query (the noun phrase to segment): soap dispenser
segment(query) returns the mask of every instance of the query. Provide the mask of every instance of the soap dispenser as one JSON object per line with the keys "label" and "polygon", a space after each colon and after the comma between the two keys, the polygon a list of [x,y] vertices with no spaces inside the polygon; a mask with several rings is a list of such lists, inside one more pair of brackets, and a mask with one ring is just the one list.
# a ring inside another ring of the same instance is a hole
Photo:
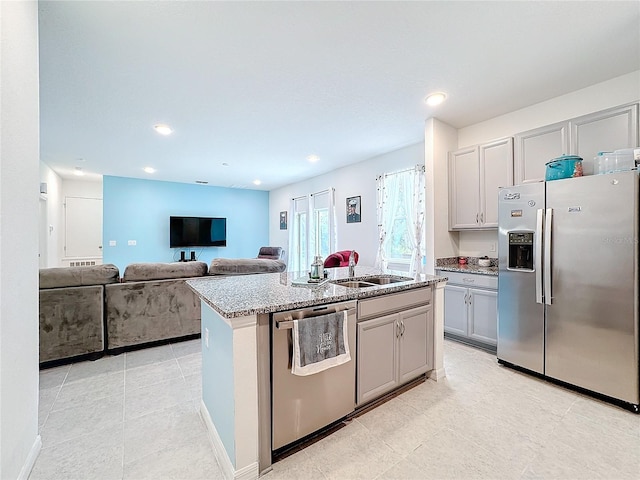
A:
{"label": "soap dispenser", "polygon": [[324,278],[324,269],[322,256],[316,255],[312,264],[311,263],[310,278],[313,280],[319,280]]}

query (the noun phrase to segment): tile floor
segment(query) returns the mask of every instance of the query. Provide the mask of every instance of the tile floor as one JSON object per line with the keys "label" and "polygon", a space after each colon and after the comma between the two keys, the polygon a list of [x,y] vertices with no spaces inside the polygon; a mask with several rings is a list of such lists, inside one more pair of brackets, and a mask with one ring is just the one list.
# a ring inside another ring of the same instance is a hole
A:
{"label": "tile floor", "polygon": [[[497,365],[495,356],[457,343],[445,341],[446,380],[439,382],[428,381],[355,419],[338,432],[275,464],[264,480],[297,479],[570,479],[640,479],[640,416]],[[128,353],[41,372],[40,421],[43,448],[29,479],[81,480],[130,479],[216,480],[222,477],[198,412],[200,395],[200,342],[196,340]]]}

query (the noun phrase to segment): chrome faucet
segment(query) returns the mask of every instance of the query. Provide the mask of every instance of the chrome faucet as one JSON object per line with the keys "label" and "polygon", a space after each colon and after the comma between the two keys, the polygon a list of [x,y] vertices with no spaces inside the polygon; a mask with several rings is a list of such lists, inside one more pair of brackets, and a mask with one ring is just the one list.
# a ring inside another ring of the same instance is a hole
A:
{"label": "chrome faucet", "polygon": [[350,277],[354,277],[355,275],[355,264],[356,266],[355,257],[355,252],[356,251],[352,250],[349,257],[349,264],[348,262],[349,271],[348,276]]}

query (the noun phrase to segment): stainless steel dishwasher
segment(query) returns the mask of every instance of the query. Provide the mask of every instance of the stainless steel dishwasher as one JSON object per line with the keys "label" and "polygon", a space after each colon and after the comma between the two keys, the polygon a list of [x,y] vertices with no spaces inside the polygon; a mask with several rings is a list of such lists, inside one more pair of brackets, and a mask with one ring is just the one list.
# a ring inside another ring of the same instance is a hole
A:
{"label": "stainless steel dishwasher", "polygon": [[[272,438],[272,450],[276,450],[308,435],[346,416],[355,410],[356,352],[356,301],[345,302],[277,313],[272,315]],[[310,317],[342,311],[347,310],[348,338],[351,360],[343,364],[312,375],[299,376],[291,374],[293,319],[302,320]]]}

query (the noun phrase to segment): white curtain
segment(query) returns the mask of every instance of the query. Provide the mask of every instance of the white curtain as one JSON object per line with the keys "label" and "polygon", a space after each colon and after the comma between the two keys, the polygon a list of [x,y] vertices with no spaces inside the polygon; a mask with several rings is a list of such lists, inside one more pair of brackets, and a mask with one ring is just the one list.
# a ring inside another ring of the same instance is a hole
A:
{"label": "white curtain", "polygon": [[[410,274],[423,273],[422,259],[425,254],[424,249],[424,229],[425,193],[424,166],[419,165],[412,169],[382,175],[377,178],[377,208],[379,243],[376,261],[376,266],[386,269],[389,262],[388,253],[390,246],[392,231],[399,207],[402,207],[406,217],[405,220],[408,231],[406,236],[411,247],[411,256],[408,268]],[[400,232],[393,232],[397,235]]]}
{"label": "white curtain", "polygon": [[418,166],[413,170],[406,172],[401,176],[404,186],[402,190],[404,194],[404,201],[405,211],[407,215],[407,224],[410,230],[409,235],[412,247],[412,253],[409,271],[410,275],[417,273],[423,273],[422,259],[424,255],[424,223],[425,207],[424,203],[425,195],[425,170],[424,166]]}
{"label": "white curtain", "polygon": [[[315,255],[327,255],[335,250],[337,243],[335,200],[335,189],[329,189],[292,199],[290,207],[289,254],[288,270],[296,272],[308,271]],[[321,230],[320,217],[326,210],[328,224],[327,239]],[[320,247],[324,239],[325,249],[328,242],[329,252],[322,252]]]}
{"label": "white curtain", "polygon": [[306,217],[308,210],[308,196],[293,198],[290,202],[289,221],[289,250],[288,263],[287,267],[289,271],[300,271],[304,269],[301,258],[304,254],[306,259],[305,249],[306,245],[302,246],[301,242],[307,237],[307,224]]}
{"label": "white curtain", "polygon": [[380,175],[377,180],[377,207],[379,242],[378,251],[376,259],[376,266],[385,270],[388,266],[387,247],[391,238],[390,236],[394,221],[395,215],[398,205],[399,197],[398,193],[399,181],[397,175]]}

